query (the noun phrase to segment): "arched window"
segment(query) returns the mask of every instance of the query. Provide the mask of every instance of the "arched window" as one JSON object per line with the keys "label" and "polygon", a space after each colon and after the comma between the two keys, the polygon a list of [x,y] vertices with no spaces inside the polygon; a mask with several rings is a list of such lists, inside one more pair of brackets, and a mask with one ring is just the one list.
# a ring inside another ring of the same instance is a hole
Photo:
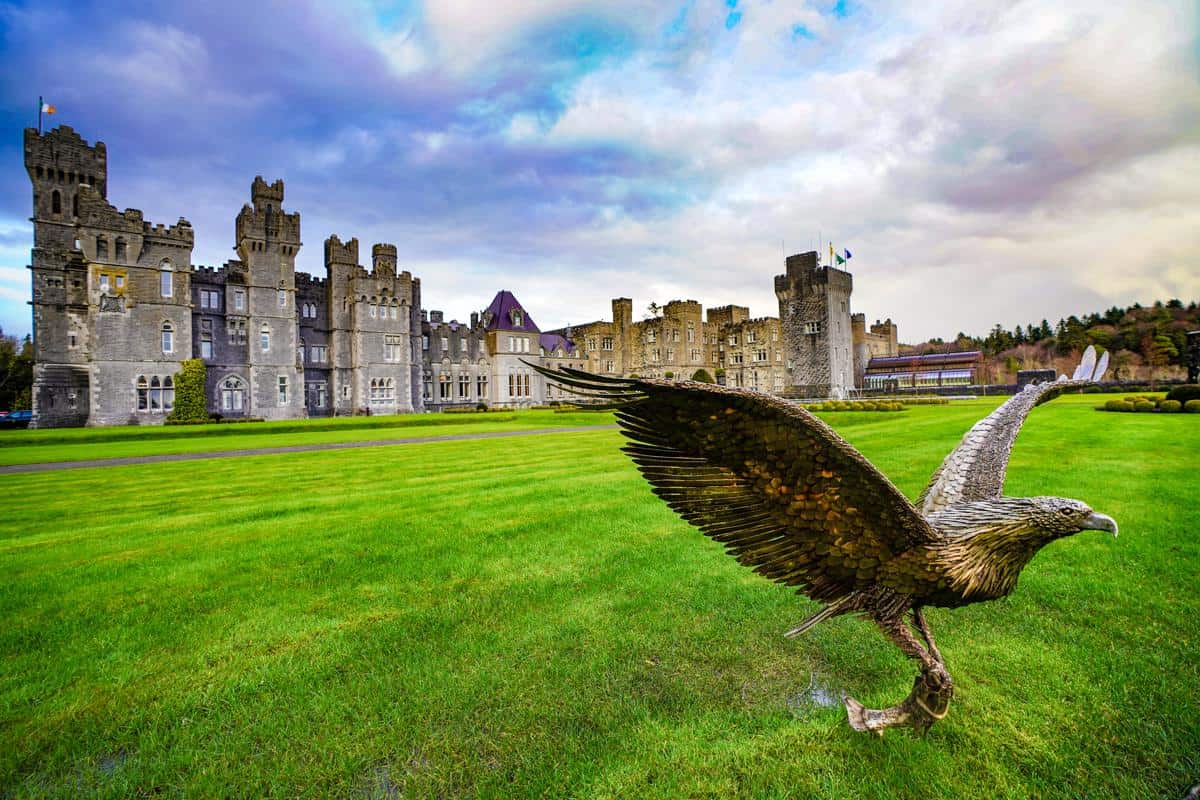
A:
{"label": "arched window", "polygon": [[173,352],[173,325],[169,322],[164,322],[161,329],[161,349],[164,354],[169,354]]}
{"label": "arched window", "polygon": [[173,408],[174,394],[173,380],[171,376],[167,376],[164,380],[163,385],[163,411],[171,411]]}
{"label": "arched window", "polygon": [[138,377],[136,382],[137,410],[142,411],[147,411],[149,406],[148,383],[146,377],[142,375]]}
{"label": "arched window", "polygon": [[397,301],[393,300],[391,305],[390,312],[391,319],[395,320],[398,319],[398,306]]}
{"label": "arched window", "polygon": [[127,256],[127,251],[125,239],[118,237],[115,241],[115,260],[120,263],[125,263]]}
{"label": "arched window", "polygon": [[282,375],[278,377],[278,405],[283,406],[288,404],[288,381],[287,377]]}
{"label": "arched window", "polygon": [[78,193],[74,193],[72,200],[72,212],[73,216],[78,217],[79,213]]}
{"label": "arched window", "polygon": [[162,410],[162,392],[160,379],[155,375],[150,382],[150,411],[157,412]]}
{"label": "arched window", "polygon": [[245,406],[245,385],[237,376],[230,376],[221,383],[221,407],[223,411],[241,412]]}
{"label": "arched window", "polygon": [[169,260],[163,260],[160,265],[160,293],[162,297],[167,298],[172,297],[173,293],[173,281],[172,276],[173,266]]}
{"label": "arched window", "polygon": [[108,242],[106,236],[101,235],[96,238],[96,256],[97,260],[108,260]]}
{"label": "arched window", "polygon": [[374,297],[369,304],[369,314],[370,318],[376,318],[377,314],[377,305]]}
{"label": "arched window", "polygon": [[51,200],[52,198],[52,213],[56,215],[61,214],[62,211],[61,194],[57,189],[52,192]]}
{"label": "arched window", "polygon": [[260,332],[260,346],[262,351],[269,351],[270,347],[270,329],[268,323],[263,323]]}
{"label": "arched window", "polygon": [[305,358],[305,344],[303,339],[299,339],[296,350],[296,354],[298,365],[303,365]]}

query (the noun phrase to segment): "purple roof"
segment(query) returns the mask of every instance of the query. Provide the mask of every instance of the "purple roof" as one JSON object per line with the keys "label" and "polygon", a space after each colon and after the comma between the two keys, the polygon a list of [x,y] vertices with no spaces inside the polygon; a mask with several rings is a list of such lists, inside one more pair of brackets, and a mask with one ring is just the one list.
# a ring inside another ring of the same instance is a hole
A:
{"label": "purple roof", "polygon": [[[506,290],[500,290],[484,313],[485,324],[486,330],[504,330],[534,332],[540,333],[540,329],[520,304],[512,293]],[[513,311],[519,312],[521,325],[513,324]]]}
{"label": "purple roof", "polygon": [[556,349],[561,346],[565,353],[573,354],[576,348],[575,344],[570,340],[561,335],[554,333],[543,333],[540,337],[540,345],[547,353],[551,353]]}
{"label": "purple roof", "polygon": [[960,352],[920,355],[889,357],[879,357],[871,358],[868,365],[869,368],[879,368],[897,366],[921,366],[980,361],[983,354],[979,351]]}

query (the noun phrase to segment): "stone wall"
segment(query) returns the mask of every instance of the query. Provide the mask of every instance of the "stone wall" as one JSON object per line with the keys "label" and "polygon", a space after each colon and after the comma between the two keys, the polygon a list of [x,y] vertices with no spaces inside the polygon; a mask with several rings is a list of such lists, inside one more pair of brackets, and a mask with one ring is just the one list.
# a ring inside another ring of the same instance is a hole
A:
{"label": "stone wall", "polygon": [[817,252],[811,251],[786,258],[786,273],[775,277],[775,290],[779,304],[780,318],[787,355],[792,367],[792,383],[785,391],[789,394],[807,397],[845,396],[853,387],[853,345],[849,305],[853,279],[848,272],[821,266]]}

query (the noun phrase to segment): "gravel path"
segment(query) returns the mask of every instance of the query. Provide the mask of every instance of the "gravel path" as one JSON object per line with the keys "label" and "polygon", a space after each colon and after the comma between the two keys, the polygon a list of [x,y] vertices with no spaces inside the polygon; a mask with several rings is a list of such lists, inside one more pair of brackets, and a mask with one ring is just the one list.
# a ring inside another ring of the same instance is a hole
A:
{"label": "gravel path", "polygon": [[266,455],[413,444],[512,437],[616,429],[616,425],[578,426],[432,436],[329,443],[196,453],[165,454],[131,457],[36,463],[0,466],[0,475],[86,468],[150,464],[154,463]]}

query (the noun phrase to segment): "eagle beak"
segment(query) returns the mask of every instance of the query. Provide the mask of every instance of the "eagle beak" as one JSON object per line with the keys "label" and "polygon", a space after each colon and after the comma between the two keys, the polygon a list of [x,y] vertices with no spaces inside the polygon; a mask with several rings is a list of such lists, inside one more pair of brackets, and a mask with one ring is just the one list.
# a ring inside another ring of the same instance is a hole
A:
{"label": "eagle beak", "polygon": [[1112,518],[1103,514],[1093,512],[1085,521],[1083,526],[1083,530],[1098,530],[1111,532],[1115,539],[1118,535],[1118,526],[1116,521]]}

